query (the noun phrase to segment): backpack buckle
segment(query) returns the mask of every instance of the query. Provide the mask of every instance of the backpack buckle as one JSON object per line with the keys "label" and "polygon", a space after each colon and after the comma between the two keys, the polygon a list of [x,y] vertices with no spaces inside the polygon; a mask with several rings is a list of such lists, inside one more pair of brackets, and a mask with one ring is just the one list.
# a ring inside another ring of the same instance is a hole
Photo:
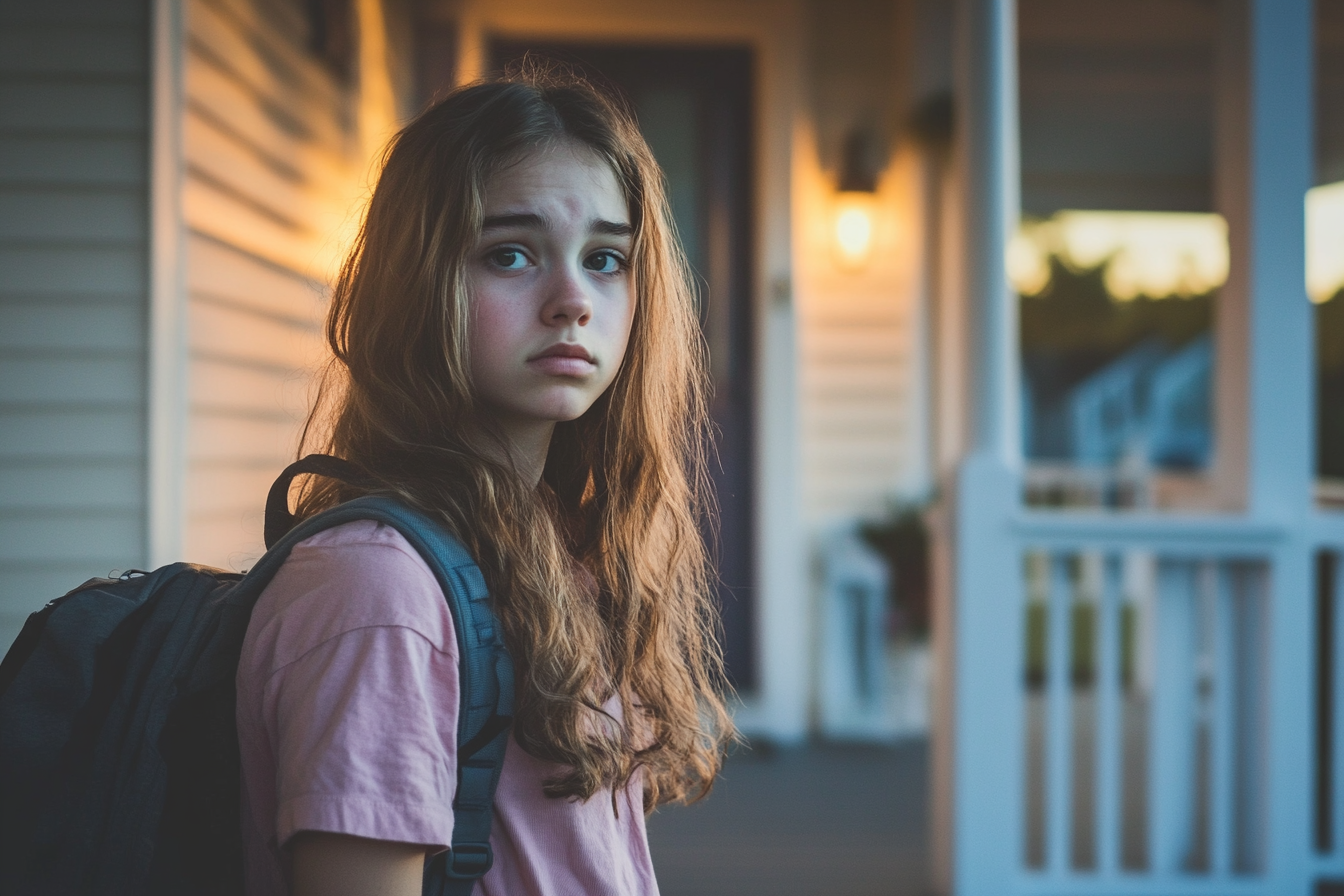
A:
{"label": "backpack buckle", "polygon": [[489,871],[493,864],[493,851],[488,843],[468,843],[453,844],[449,852],[446,868],[447,877],[457,879],[477,879]]}

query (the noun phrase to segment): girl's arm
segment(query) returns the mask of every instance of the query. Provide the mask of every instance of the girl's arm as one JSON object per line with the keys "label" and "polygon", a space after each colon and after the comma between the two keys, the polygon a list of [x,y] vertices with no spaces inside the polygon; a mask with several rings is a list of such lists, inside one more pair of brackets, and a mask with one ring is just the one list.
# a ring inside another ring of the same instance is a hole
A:
{"label": "girl's arm", "polygon": [[319,832],[302,832],[294,836],[289,846],[292,859],[294,896],[421,896],[426,848],[417,845]]}

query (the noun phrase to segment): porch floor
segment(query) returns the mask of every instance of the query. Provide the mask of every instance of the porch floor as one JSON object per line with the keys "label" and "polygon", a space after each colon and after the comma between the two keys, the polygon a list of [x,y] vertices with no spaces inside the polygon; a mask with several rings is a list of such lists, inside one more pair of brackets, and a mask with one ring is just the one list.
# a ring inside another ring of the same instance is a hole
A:
{"label": "porch floor", "polygon": [[892,748],[827,745],[775,750],[760,748],[738,751],[728,762],[710,798],[694,806],[664,808],[650,817],[647,827],[662,896],[815,896],[924,896],[928,891],[928,742],[914,739]]}

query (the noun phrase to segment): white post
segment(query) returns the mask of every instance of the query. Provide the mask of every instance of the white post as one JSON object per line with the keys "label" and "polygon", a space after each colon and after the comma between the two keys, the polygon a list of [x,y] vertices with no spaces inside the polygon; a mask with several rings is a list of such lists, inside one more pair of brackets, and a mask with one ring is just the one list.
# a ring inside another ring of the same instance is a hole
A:
{"label": "white post", "polygon": [[1015,471],[1020,464],[1019,357],[1017,300],[1008,280],[1005,261],[1007,243],[1018,226],[1020,215],[1020,181],[1016,25],[1016,0],[961,0],[955,48],[957,77],[955,150],[962,188],[962,227],[967,302],[971,377],[971,452]]}
{"label": "white post", "polygon": [[1021,454],[1016,300],[1007,280],[1004,252],[1020,215],[1016,56],[1016,6],[1014,0],[958,0],[955,37],[955,101],[954,164],[962,199],[958,212],[969,369],[969,445],[954,486],[953,605],[941,618],[951,622],[951,632],[939,640],[951,653],[952,686],[951,749],[951,891],[968,896],[999,894],[1011,890],[1022,859],[1021,781],[1024,769],[1021,676],[1024,609],[1022,559],[1006,525],[1019,503]]}
{"label": "white post", "polygon": [[1246,229],[1245,248],[1248,253],[1249,319],[1249,507],[1254,515],[1298,520],[1311,504],[1314,478],[1313,323],[1305,286],[1305,192],[1311,186],[1313,95],[1312,0],[1253,0],[1251,17],[1246,219],[1240,224]]}
{"label": "white post", "polygon": [[1283,524],[1289,534],[1275,555],[1268,593],[1269,625],[1263,641],[1268,655],[1268,760],[1264,765],[1268,803],[1267,872],[1278,893],[1307,893],[1309,884],[1312,803],[1312,638],[1313,622],[1312,553],[1306,530],[1312,507],[1315,451],[1312,317],[1304,282],[1305,230],[1304,199],[1311,182],[1313,105],[1313,12],[1311,0],[1249,0],[1245,207],[1243,247],[1247,255],[1247,425],[1248,509],[1253,516]]}

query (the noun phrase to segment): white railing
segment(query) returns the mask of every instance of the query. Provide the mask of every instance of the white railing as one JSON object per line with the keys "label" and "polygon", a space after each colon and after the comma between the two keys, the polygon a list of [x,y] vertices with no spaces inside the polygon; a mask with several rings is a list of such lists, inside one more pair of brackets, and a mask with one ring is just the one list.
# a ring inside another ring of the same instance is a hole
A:
{"label": "white railing", "polygon": [[1265,756],[1268,603],[1279,530],[1226,518],[1027,512],[1014,527],[1024,567],[1023,634],[1017,667],[1022,685],[1021,891],[1033,893],[1263,893],[1266,849]]}
{"label": "white railing", "polygon": [[[994,665],[1015,683],[997,686],[999,695],[1015,694],[1015,708],[1002,715],[1001,747],[1019,772],[1004,790],[1004,835],[1015,839],[1016,873],[1002,891],[1026,894],[1305,894],[1308,881],[1344,879],[1344,514],[1316,514],[1304,539],[1284,528],[1231,517],[1024,511],[1009,527],[1022,572],[1020,588],[1004,587],[1004,598],[1017,602],[1020,626],[1007,631]],[[1274,632],[1308,608],[1322,632],[1287,656]],[[1309,743],[1316,762],[1282,762],[1275,745]],[[1283,683],[1311,679],[1323,689],[1313,703],[1309,686],[1299,699],[1284,700]],[[1317,663],[1315,676],[1297,674]]]}

